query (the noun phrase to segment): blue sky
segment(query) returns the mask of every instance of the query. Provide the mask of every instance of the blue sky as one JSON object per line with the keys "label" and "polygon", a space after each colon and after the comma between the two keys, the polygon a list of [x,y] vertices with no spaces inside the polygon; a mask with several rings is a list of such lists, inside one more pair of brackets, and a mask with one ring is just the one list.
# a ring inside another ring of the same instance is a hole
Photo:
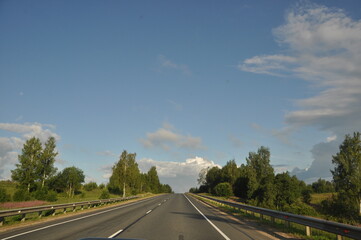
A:
{"label": "blue sky", "polygon": [[146,172],[152,165],[156,165],[162,181],[170,184],[177,191],[185,191],[196,184],[197,173],[204,167],[224,164],[232,158],[239,164],[244,163],[248,153],[263,145],[271,149],[271,162],[278,171],[292,171],[300,177],[309,181],[319,177],[329,178],[332,157],[345,134],[360,130],[361,74],[357,67],[361,65],[361,3],[357,0],[333,1],[171,1],[0,1],[0,178],[7,179],[17,160],[17,155],[26,139],[35,135],[44,141],[50,136],[56,136],[59,155],[57,165],[59,169],[74,165],[84,170],[88,181],[107,182],[110,169],[122,151],[135,152],[141,169]]}

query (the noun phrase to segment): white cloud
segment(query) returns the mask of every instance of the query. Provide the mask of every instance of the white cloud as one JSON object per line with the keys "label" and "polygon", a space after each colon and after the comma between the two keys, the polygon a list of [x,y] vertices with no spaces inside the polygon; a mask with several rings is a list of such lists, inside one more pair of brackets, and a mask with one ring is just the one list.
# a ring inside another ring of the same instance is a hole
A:
{"label": "white cloud", "polygon": [[184,135],[177,133],[175,129],[169,124],[164,124],[164,126],[156,131],[155,132],[147,133],[145,138],[139,140],[145,148],[160,148],[167,151],[171,150],[172,148],[193,149],[205,149],[202,143],[202,139],[199,137],[194,137],[190,135]]}
{"label": "white cloud", "polygon": [[53,125],[42,124],[38,123],[27,123],[23,124],[7,123],[0,123],[0,129],[12,133],[21,135],[17,137],[0,137],[0,179],[10,178],[10,169],[14,169],[14,165],[17,161],[17,155],[21,150],[25,141],[33,137],[38,137],[44,143],[50,136],[55,137],[56,141],[60,139],[60,136],[53,132],[55,128]]}
{"label": "white cloud", "polygon": [[[297,77],[310,83],[318,92],[314,96],[296,101],[297,110],[291,111],[285,115],[287,127],[274,133],[280,137],[284,137],[304,126],[312,126],[331,133],[331,137],[327,139],[328,143],[314,146],[313,153],[314,161],[307,172],[308,178],[312,174],[330,176],[329,170],[331,165],[332,154],[338,149],[335,145],[336,139],[343,139],[344,135],[361,129],[361,36],[361,20],[354,20],[347,16],[343,10],[307,3],[289,11],[287,15],[285,24],[275,29],[274,34],[280,45],[285,47],[286,55],[268,55],[256,56],[245,60],[238,66],[241,70],[255,73]],[[335,149],[326,146],[336,147]]]}
{"label": "white cloud", "polygon": [[184,74],[187,75],[191,75],[191,72],[188,66],[183,64],[178,64],[168,59],[166,56],[162,55],[158,55],[158,58],[157,58],[161,68],[166,69],[173,69],[179,71]]}
{"label": "white cloud", "polygon": [[148,158],[144,158],[138,161],[139,168],[143,172],[147,172],[152,166],[156,166],[158,174],[162,183],[170,184],[175,192],[184,192],[188,191],[190,187],[193,187],[197,185],[197,180],[199,172],[203,169],[208,167],[219,166],[212,161],[200,157],[186,159],[184,162],[158,161]]}

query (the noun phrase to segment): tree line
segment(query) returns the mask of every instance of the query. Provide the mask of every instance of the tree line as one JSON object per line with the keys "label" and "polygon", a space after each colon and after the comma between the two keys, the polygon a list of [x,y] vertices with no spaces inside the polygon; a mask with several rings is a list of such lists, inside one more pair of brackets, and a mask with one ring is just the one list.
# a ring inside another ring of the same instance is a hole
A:
{"label": "tree line", "polygon": [[286,172],[275,174],[274,170],[270,163],[270,150],[262,146],[255,152],[250,152],[246,159],[246,163],[238,167],[235,160],[230,160],[221,168],[216,167],[204,169],[200,171],[198,181],[200,188],[191,188],[189,192],[204,192],[219,196],[235,196],[240,198],[246,203],[267,208],[290,212],[298,214],[317,215],[315,209],[310,206],[311,197],[311,193],[334,192],[332,198],[322,202],[322,212],[333,215],[341,219],[353,222],[360,221],[361,189],[361,146],[360,133],[356,132],[353,136],[346,135],[344,142],[340,146],[340,152],[331,158],[335,167],[332,171],[333,181],[331,182],[321,179],[309,185]]}
{"label": "tree line", "polygon": [[[43,146],[39,138],[33,137],[24,143],[21,154],[18,155],[18,162],[15,169],[11,171],[11,177],[13,181],[17,183],[17,189],[12,197],[14,201],[25,201],[33,199],[52,201],[57,201],[57,193],[62,193],[69,198],[72,198],[83,189],[89,191],[99,187],[94,181],[83,185],[85,178],[83,170],[74,166],[65,168],[60,173],[54,165],[57,154],[56,149],[56,142],[54,137],[50,137]],[[112,174],[106,187],[102,183],[99,188],[104,189],[101,198],[109,197],[109,192],[121,195],[132,195],[145,192],[160,193],[169,193],[173,191],[169,185],[160,183],[156,168],[153,165],[147,173],[141,173],[135,159],[136,153],[129,154],[124,150],[118,162],[112,167]],[[0,202],[10,201],[11,198],[4,189],[0,189]]]}

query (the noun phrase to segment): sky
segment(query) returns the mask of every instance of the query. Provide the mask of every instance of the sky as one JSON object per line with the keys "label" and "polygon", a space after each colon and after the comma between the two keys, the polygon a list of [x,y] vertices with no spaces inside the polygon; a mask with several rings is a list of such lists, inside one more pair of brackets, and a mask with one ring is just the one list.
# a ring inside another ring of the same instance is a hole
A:
{"label": "sky", "polygon": [[123,149],[136,154],[140,170],[146,173],[151,166],[156,166],[162,183],[170,184],[175,192],[184,192],[196,185],[199,171],[208,167],[223,166],[233,158],[238,165],[244,164],[249,152],[255,152],[261,146],[269,147],[271,154],[271,163],[277,172],[288,171],[309,183],[320,178],[331,179],[332,158],[345,136],[361,129],[361,2],[357,0],[306,0],[172,1],[104,1],[82,0],[73,1],[1,0],[0,5],[0,179],[10,179],[24,142],[35,135],[44,143],[50,135],[56,137],[57,151],[56,167],[60,170],[72,166],[80,167],[85,173],[87,182],[107,183],[113,167]]}

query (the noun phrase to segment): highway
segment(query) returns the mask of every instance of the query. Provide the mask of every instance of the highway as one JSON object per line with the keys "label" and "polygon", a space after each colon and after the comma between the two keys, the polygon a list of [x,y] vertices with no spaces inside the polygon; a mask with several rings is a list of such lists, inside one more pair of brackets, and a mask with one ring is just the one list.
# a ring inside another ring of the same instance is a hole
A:
{"label": "highway", "polygon": [[173,239],[177,240],[200,239],[255,239],[259,240],[268,239],[286,239],[281,236],[265,232],[259,229],[258,225],[247,221],[241,222],[237,219],[231,218],[211,207],[205,205],[188,195],[180,194],[168,194],[127,204],[90,212],[86,212],[65,218],[53,220],[47,222],[15,229],[0,233],[0,239],[6,240],[10,239],[19,240],[27,240],[31,239],[38,240],[75,240],[90,237],[113,238],[136,238],[152,240]]}

